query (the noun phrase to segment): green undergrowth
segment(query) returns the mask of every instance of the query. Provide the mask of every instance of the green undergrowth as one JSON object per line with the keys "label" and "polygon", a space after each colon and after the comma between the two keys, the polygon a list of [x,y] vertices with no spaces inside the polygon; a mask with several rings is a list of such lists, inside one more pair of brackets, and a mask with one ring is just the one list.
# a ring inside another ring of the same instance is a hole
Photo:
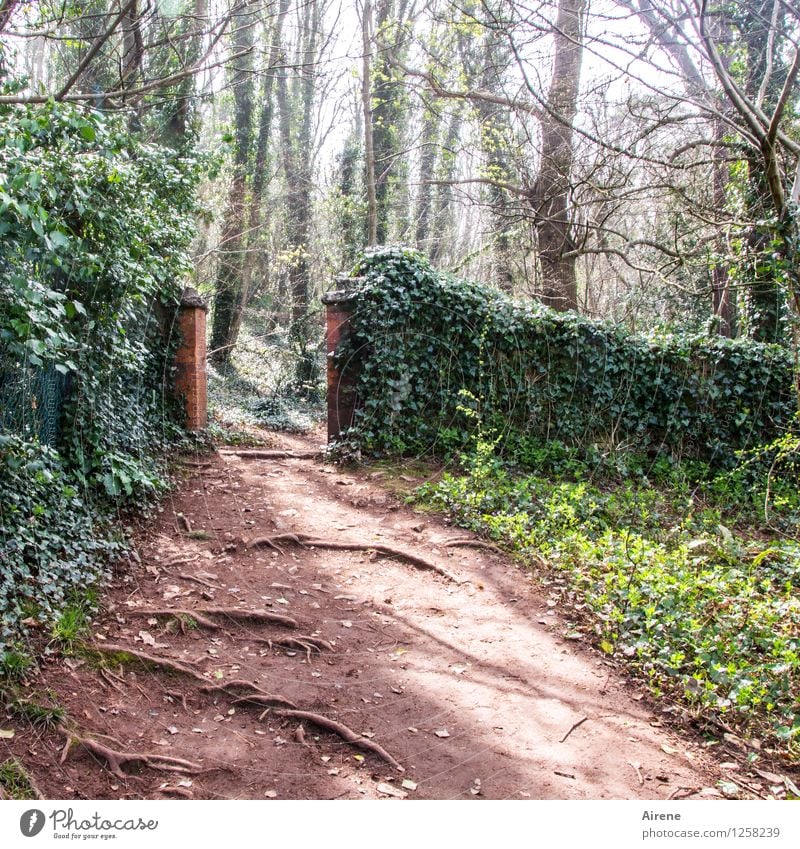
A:
{"label": "green undergrowth", "polygon": [[538,446],[538,466],[531,456],[525,470],[499,458],[492,440],[480,439],[473,455],[461,459],[461,472],[448,472],[417,490],[416,503],[448,512],[457,524],[476,531],[503,545],[536,571],[549,596],[549,603],[565,617],[566,637],[590,639],[599,649],[624,661],[647,682],[653,694],[680,701],[693,715],[714,717],[793,761],[800,760],[800,494],[785,483],[770,492],[770,473],[756,474],[755,465],[740,467],[740,475],[723,475],[698,483],[691,468],[661,460],[648,465],[640,458],[620,456],[602,463],[559,444]]}
{"label": "green undergrowth", "polygon": [[287,333],[280,330],[263,333],[265,317],[256,311],[243,323],[237,344],[229,363],[223,367],[211,365],[209,369],[209,405],[212,429],[217,427],[221,437],[227,441],[252,442],[247,437],[247,427],[262,427],[283,432],[306,433],[313,429],[325,415],[324,388],[317,383],[298,386],[295,379],[295,358]]}
{"label": "green undergrowth", "polygon": [[7,714],[12,717],[28,724],[35,729],[43,729],[52,730],[59,726],[66,716],[66,711],[58,702],[54,693],[50,691],[43,693],[32,693],[27,690],[12,684],[6,684],[5,688],[0,689],[0,701],[4,704]]}
{"label": "green undergrowth", "polygon": [[154,503],[168,488],[166,456],[182,437],[180,404],[172,392],[173,360],[179,337],[173,327],[181,292],[191,266],[187,250],[194,234],[196,184],[205,165],[189,152],[151,144],[129,131],[123,116],[97,113],[87,108],[52,102],[42,105],[0,106],[0,675],[16,676],[19,658],[47,643],[70,646],[83,625],[78,609],[88,590],[105,576],[125,547],[118,519]]}
{"label": "green undergrowth", "polygon": [[34,800],[40,798],[29,775],[20,761],[15,758],[10,758],[0,763],[0,788],[2,792],[1,797],[16,800]]}

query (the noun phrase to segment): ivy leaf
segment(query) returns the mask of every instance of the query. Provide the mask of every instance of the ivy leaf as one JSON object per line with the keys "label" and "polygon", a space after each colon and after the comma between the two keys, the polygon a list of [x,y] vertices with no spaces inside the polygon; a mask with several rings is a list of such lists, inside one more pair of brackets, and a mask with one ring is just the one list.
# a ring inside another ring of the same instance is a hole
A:
{"label": "ivy leaf", "polygon": [[67,247],[70,243],[69,237],[64,233],[59,230],[52,230],[49,234],[49,241],[56,247]]}

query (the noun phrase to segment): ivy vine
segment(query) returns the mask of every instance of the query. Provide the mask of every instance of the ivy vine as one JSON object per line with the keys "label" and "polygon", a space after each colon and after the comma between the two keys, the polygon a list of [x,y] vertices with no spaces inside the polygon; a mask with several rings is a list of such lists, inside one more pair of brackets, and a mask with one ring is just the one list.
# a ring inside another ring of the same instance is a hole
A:
{"label": "ivy vine", "polygon": [[473,446],[476,434],[491,434],[501,452],[524,455],[526,444],[557,441],[570,446],[590,446],[604,450],[630,449],[638,452],[701,460],[719,469],[735,464],[735,453],[778,438],[790,424],[794,411],[792,361],[781,346],[692,335],[633,336],[614,326],[569,313],[557,313],[533,301],[518,302],[488,286],[461,280],[435,270],[425,257],[412,250],[392,246],[367,252],[357,263],[346,285],[352,292],[351,333],[335,354],[340,369],[354,374],[360,403],[348,441],[363,450],[445,456]]}

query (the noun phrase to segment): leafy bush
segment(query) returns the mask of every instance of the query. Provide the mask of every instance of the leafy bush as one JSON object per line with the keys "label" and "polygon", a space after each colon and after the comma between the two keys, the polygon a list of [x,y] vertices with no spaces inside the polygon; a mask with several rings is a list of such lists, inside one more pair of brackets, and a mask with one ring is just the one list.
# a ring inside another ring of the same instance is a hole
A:
{"label": "leafy bush", "polygon": [[480,427],[500,434],[499,449],[512,454],[529,440],[605,450],[620,448],[698,459],[719,467],[735,463],[734,452],[779,437],[793,416],[792,363],[784,348],[745,341],[672,335],[653,338],[632,336],[617,328],[570,313],[557,313],[533,302],[519,303],[493,289],[438,273],[418,252],[397,248],[382,248],[363,256],[352,274],[353,313],[349,340],[337,352],[339,367],[356,372],[360,405],[354,426],[366,450],[444,455],[468,446]]}
{"label": "leafy bush", "polygon": [[[47,373],[62,376],[58,392],[64,396],[50,448],[42,445],[36,428],[19,428],[10,416],[2,418],[0,449],[0,610],[3,640],[7,642],[25,614],[55,619],[71,589],[95,581],[113,544],[104,540],[104,517],[127,501],[139,503],[163,489],[159,450],[179,432],[168,388],[174,344],[171,325],[188,263],[187,249],[194,230],[194,191],[200,163],[129,136],[123,121],[62,103],[37,107],[10,107],[0,110],[0,371],[0,406],[10,406],[13,387]],[[42,393],[28,392],[13,397],[27,407],[21,419],[35,419]]]}

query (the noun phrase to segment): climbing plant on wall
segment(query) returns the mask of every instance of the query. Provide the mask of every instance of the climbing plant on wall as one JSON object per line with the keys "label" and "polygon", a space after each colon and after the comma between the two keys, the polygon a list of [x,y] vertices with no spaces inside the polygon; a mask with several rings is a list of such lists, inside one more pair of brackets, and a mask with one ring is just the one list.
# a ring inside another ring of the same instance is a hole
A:
{"label": "climbing plant on wall", "polygon": [[557,313],[537,303],[516,301],[491,288],[441,274],[418,252],[399,248],[385,248],[366,253],[356,264],[349,285],[355,290],[351,334],[337,354],[340,367],[356,371],[360,405],[351,437],[368,450],[443,454],[468,446],[476,432],[494,434],[500,449],[513,454],[528,440],[557,440],[565,444],[625,448],[702,460],[718,467],[732,463],[735,451],[767,442],[787,428],[794,411],[792,362],[786,351],[777,346],[690,335],[632,336],[609,324],[585,319],[574,313]]}

